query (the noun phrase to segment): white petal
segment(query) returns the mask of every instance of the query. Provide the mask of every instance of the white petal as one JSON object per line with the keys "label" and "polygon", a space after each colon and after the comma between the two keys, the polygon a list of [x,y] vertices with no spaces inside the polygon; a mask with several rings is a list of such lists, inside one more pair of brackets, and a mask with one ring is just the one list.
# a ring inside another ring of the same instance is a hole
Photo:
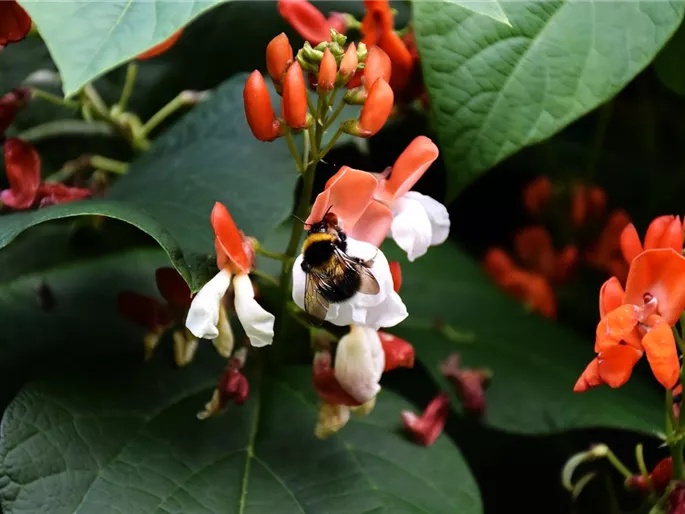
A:
{"label": "white petal", "polygon": [[[359,325],[366,325],[375,329],[394,326],[407,317],[407,311],[399,296],[393,291],[393,283],[387,259],[379,249],[368,243],[348,238],[347,253],[352,256],[361,258],[365,260],[374,259],[371,271],[379,284],[380,290],[376,295],[358,293],[348,300],[340,303],[331,303],[326,316],[326,320],[338,326]],[[301,268],[302,256],[300,255],[295,261],[293,269],[293,300],[300,308],[304,309],[304,301],[306,274]]]}
{"label": "white petal", "polygon": [[186,320],[186,326],[195,337],[199,338],[212,339],[218,336],[219,332],[217,326],[219,319],[219,315],[220,303],[228,288],[231,282],[231,273],[227,270],[222,270],[216,276],[206,283],[193,299]]}
{"label": "white petal", "polygon": [[393,211],[395,214],[391,226],[391,235],[399,247],[405,251],[410,262],[426,253],[431,243],[432,237],[432,232],[431,223],[427,213],[422,204],[415,200],[409,199],[403,196],[393,202]]}
{"label": "white petal", "polygon": [[426,212],[430,221],[432,231],[431,246],[442,244],[448,238],[450,227],[450,221],[449,214],[445,206],[436,200],[430,197],[414,191],[409,191],[403,197],[417,201],[422,205]]}
{"label": "white petal", "polygon": [[235,310],[239,320],[249,339],[252,346],[260,347],[273,343],[275,317],[271,314],[262,308],[254,298],[254,290],[251,282],[247,274],[238,274],[233,280],[235,296]]}
{"label": "white petal", "polygon": [[369,327],[352,325],[349,333],[342,338],[337,346],[334,368],[336,378],[345,391],[362,404],[373,399],[380,390],[379,382],[383,372],[385,361],[381,342],[376,330]]}

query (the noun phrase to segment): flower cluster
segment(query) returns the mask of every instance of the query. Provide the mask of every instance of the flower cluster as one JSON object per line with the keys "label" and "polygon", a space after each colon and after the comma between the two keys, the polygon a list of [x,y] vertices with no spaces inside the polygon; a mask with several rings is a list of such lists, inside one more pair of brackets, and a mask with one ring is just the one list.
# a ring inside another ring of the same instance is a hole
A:
{"label": "flower cluster", "polygon": [[[522,200],[527,214],[535,220],[534,224],[519,229],[513,238],[513,256],[499,246],[490,247],[484,254],[483,264],[485,270],[503,290],[527,305],[530,309],[548,318],[557,317],[557,303],[555,289],[571,279],[581,263],[593,269],[612,274],[624,281],[627,274],[628,264],[621,251],[621,234],[631,221],[623,210],[616,210],[606,213],[606,194],[602,188],[581,183],[555,184],[547,177],[538,177],[524,188]],[[558,250],[552,234],[566,234],[567,243]]]}

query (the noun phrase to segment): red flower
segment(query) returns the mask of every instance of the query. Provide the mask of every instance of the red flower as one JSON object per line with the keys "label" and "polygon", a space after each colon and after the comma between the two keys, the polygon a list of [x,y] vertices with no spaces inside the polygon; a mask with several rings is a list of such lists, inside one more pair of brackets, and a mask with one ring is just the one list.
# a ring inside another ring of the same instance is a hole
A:
{"label": "red flower", "polygon": [[596,268],[607,272],[616,277],[623,283],[628,272],[628,266],[621,252],[621,237],[623,229],[631,222],[628,216],[623,210],[616,210],[611,213],[602,231],[593,246],[586,252],[585,257],[586,261],[592,266]]}
{"label": "red flower", "polygon": [[531,215],[535,216],[539,215],[542,211],[549,203],[552,197],[553,191],[553,186],[551,180],[547,177],[543,176],[537,178],[525,187],[523,193],[523,202],[527,212]]}
{"label": "red flower", "polygon": [[585,370],[574,387],[574,391],[580,392],[604,383],[614,388],[622,385],[628,380],[637,361],[645,353],[656,379],[666,388],[672,388],[677,381],[680,366],[675,341],[671,328],[678,320],[685,306],[685,258],[671,249],[654,249],[645,251],[632,261],[624,293],[617,278],[613,277],[604,284],[600,292],[600,321],[597,327],[595,349],[598,355]]}
{"label": "red flower", "polygon": [[39,155],[31,144],[15,138],[8,138],[4,144],[4,152],[5,168],[11,188],[0,192],[0,201],[7,207],[17,210],[25,210],[35,206],[40,207],[87,198],[91,195],[89,190],[80,188],[68,187],[62,184],[52,183],[41,183],[41,164]]}
{"label": "red flower", "polygon": [[578,253],[576,247],[568,244],[561,252],[557,253],[553,246],[550,234],[543,226],[532,226],[521,229],[515,236],[514,244],[518,258],[530,270],[540,274],[554,282],[561,282],[568,277],[577,260]]}
{"label": "red flower", "polygon": [[[24,88],[17,88],[0,97],[0,136],[5,133],[5,132],[13,122],[18,111],[23,107],[30,97],[31,94],[29,90]],[[2,4],[0,4],[1,9]]]}
{"label": "red flower", "polygon": [[685,484],[679,482],[674,489],[670,494],[668,500],[668,507],[667,514],[685,514]]}
{"label": "red flower", "polygon": [[14,43],[20,41],[27,36],[31,29],[32,24],[32,20],[22,7],[15,0],[5,0],[0,2],[0,46],[4,46],[10,43]]}
{"label": "red flower", "polygon": [[335,376],[330,351],[326,350],[316,352],[314,359],[312,371],[312,376],[314,388],[321,399],[326,403],[333,405],[358,406],[361,404],[342,388]]}
{"label": "red flower", "polygon": [[424,446],[428,446],[432,445],[442,432],[444,427],[449,410],[449,398],[446,393],[440,393],[430,402],[420,417],[410,411],[406,410],[401,412],[400,416],[405,428],[411,435],[417,444]]}
{"label": "red flower", "polygon": [[390,371],[399,367],[412,368],[415,360],[415,352],[413,346],[408,342],[403,339],[391,334],[385,332],[379,331],[378,334],[380,338],[385,357],[385,364],[384,371]]}
{"label": "red flower", "polygon": [[485,412],[486,407],[485,398],[485,389],[489,383],[491,378],[491,372],[486,370],[474,369],[463,369],[460,367],[461,361],[459,354],[453,353],[440,366],[440,370],[445,377],[451,380],[457,394],[461,400],[465,410],[469,412],[481,415]]}
{"label": "red flower", "polygon": [[324,41],[330,41],[330,28],[334,29],[340,33],[345,33],[346,28],[343,17],[337,13],[331,13],[327,20],[323,13],[307,0],[278,0],[278,10],[281,15],[298,33],[302,38],[315,46]]}
{"label": "red flower", "polygon": [[[671,457],[666,457],[658,462],[654,467],[652,471],[647,478],[654,490],[660,494],[667,488],[672,478],[673,472],[673,463]],[[626,487],[636,490],[644,494],[650,493],[650,486],[642,475],[634,475],[626,480]]]}
{"label": "red flower", "polygon": [[183,29],[181,28],[165,40],[142,53],[135,58],[140,61],[149,59],[157,56],[165,52],[173,46],[181,36]]}
{"label": "red flower", "polygon": [[635,227],[632,223],[628,225],[623,229],[620,239],[621,250],[626,261],[630,264],[634,258],[645,250],[660,248],[671,248],[677,252],[681,253],[683,249],[683,230],[684,228],[679,216],[662,216],[653,220],[650,224],[645,234],[644,245],[641,243]]}

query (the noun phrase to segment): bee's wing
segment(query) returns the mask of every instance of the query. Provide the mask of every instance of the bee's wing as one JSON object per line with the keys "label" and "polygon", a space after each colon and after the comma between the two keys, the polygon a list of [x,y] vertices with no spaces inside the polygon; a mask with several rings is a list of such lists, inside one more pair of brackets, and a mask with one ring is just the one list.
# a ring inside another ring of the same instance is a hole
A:
{"label": "bee's wing", "polygon": [[371,273],[370,266],[374,260],[372,260],[365,262],[360,261],[351,257],[344,252],[338,251],[338,256],[342,264],[347,267],[350,267],[356,270],[360,277],[360,285],[359,292],[365,294],[374,295],[380,293],[380,287],[374,275]]}
{"label": "bee's wing", "polygon": [[320,280],[316,274],[312,273],[307,273],[306,276],[304,300],[305,311],[318,319],[325,320],[329,305],[329,302],[319,292],[320,285]]}

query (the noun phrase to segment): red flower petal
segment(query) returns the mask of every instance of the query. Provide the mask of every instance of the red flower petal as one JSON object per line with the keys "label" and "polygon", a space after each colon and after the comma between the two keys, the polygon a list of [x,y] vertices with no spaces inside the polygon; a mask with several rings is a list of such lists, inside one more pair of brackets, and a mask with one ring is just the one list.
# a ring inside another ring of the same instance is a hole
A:
{"label": "red flower petal", "polygon": [[393,288],[395,292],[399,293],[402,283],[402,275],[401,266],[398,261],[390,261],[389,266],[390,270],[393,281]]}
{"label": "red flower petal", "polygon": [[672,216],[666,215],[655,218],[648,227],[645,235],[644,244],[644,249],[651,249],[660,248],[661,240],[667,229],[674,217]]}
{"label": "red flower petal", "polygon": [[414,364],[415,354],[414,347],[408,342],[401,338],[389,333],[379,331],[378,333],[383,349],[385,356],[385,364],[384,371],[390,371],[399,367],[412,368]]}
{"label": "red flower petal", "polygon": [[282,111],[287,125],[295,129],[301,129],[307,126],[308,103],[307,102],[307,91],[303,73],[299,63],[295,62],[287,69],[283,82]]}
{"label": "red flower petal", "polygon": [[437,158],[439,154],[439,149],[432,140],[424,136],[418,136],[409,144],[395,162],[392,168],[389,178],[382,183],[382,187],[379,191],[379,199],[386,201],[402,196],[412,188]]}
{"label": "red flower petal", "polygon": [[421,417],[416,416],[415,414],[409,411],[401,411],[401,419],[405,427],[410,433],[417,444],[424,446],[428,446],[432,445],[442,432],[444,427],[449,410],[449,396],[445,393],[440,393],[429,403]]}
{"label": "red flower petal", "polygon": [[362,215],[357,221],[351,230],[348,231],[348,235],[353,238],[362,241],[370,243],[379,248],[389,233],[393,219],[393,215],[391,209],[384,204],[378,201],[372,200]]}
{"label": "red flower petal", "polygon": [[243,237],[225,206],[221,202],[216,202],[211,214],[210,221],[220,246],[224,253],[239,270],[244,273],[248,273],[252,265],[243,245]]}
{"label": "red flower petal", "polygon": [[331,362],[331,354],[327,351],[316,352],[312,370],[312,376],[314,388],[318,395],[324,402],[335,405],[359,406],[362,405],[344,390],[335,377]]}
{"label": "red flower petal", "polygon": [[160,43],[152,47],[146,51],[140,54],[135,58],[138,60],[146,60],[159,55],[165,52],[173,46],[181,36],[183,29],[181,28],[173,34],[168,38]]}
{"label": "red flower petal", "polygon": [[321,11],[307,0],[278,0],[278,10],[281,15],[298,33],[302,38],[315,46],[324,41],[329,41],[330,37],[330,24]]}
{"label": "red flower petal", "polygon": [[551,199],[553,191],[553,186],[551,181],[548,177],[542,176],[532,181],[531,183],[526,186],[523,192],[523,202],[527,212],[532,215],[538,215]]}
{"label": "red flower petal", "polygon": [[576,392],[583,392],[591,388],[601,385],[603,382],[599,374],[598,359],[595,357],[582,373],[575,385],[573,391]]}
{"label": "red flower petal", "polygon": [[680,365],[674,337],[670,326],[660,316],[652,315],[646,320],[647,332],[642,340],[642,345],[651,368],[656,378],[664,387],[669,389],[676,385],[678,378]]}
{"label": "red flower petal", "polygon": [[157,269],[155,275],[157,287],[160,293],[165,299],[169,303],[177,306],[184,307],[190,306],[191,302],[191,292],[187,284],[180,274],[173,268],[167,267]]}
{"label": "red flower petal", "polygon": [[626,261],[629,263],[643,251],[643,248],[638,234],[634,224],[630,223],[623,230],[620,237],[620,243],[621,251]]}
{"label": "red flower petal", "polygon": [[31,144],[15,138],[8,138],[4,144],[4,157],[6,173],[10,186],[10,190],[5,190],[0,193],[0,201],[9,207],[15,209],[28,209],[34,204],[40,183],[40,172],[41,164],[39,155]]}
{"label": "red flower petal", "polygon": [[244,87],[243,93],[244,107],[246,118],[249,126],[253,134],[258,140],[265,141],[272,141],[281,135],[281,128],[280,123],[276,117],[272,106],[267,86],[261,73],[255,69],[248,78]]}
{"label": "red flower petal", "polygon": [[91,191],[87,189],[66,186],[60,183],[41,183],[38,189],[37,196],[39,203],[39,207],[41,207],[85,199],[91,197]]}
{"label": "red flower petal", "polygon": [[32,20],[23,8],[13,0],[0,1],[0,45],[2,46],[22,40],[30,32],[32,24]]}
{"label": "red flower petal", "polygon": [[541,226],[532,226],[522,228],[515,234],[514,241],[514,245],[516,253],[525,267],[542,275],[549,278],[555,274],[556,260],[556,256],[551,236],[547,230]]}
{"label": "red flower petal", "polygon": [[0,135],[2,135],[9,127],[13,122],[18,111],[24,105],[31,95],[30,91],[25,88],[18,88],[0,97]]}
{"label": "red flower petal", "polygon": [[270,76],[275,83],[280,83],[287,68],[288,64],[292,62],[293,58],[293,51],[286,33],[282,33],[272,39],[267,46],[266,51],[267,70]]}
{"label": "red flower petal", "polygon": [[632,261],[626,285],[625,303],[637,305],[642,305],[644,296],[647,292],[658,300],[658,312],[669,325],[673,326],[678,320],[685,307],[685,257],[671,249],[654,249],[644,251]]}
{"label": "red flower petal", "polygon": [[363,71],[364,83],[364,87],[368,93],[377,80],[381,78],[387,82],[390,81],[392,73],[392,64],[389,57],[383,50],[376,46],[371,46],[368,50],[368,54],[364,63],[365,67]]}
{"label": "red flower petal", "polygon": [[604,318],[607,314],[621,306],[623,302],[624,291],[619,281],[616,277],[612,277],[605,282],[600,289],[599,302],[599,306],[600,318]]}
{"label": "red flower petal", "polygon": [[119,293],[117,298],[118,310],[121,315],[130,321],[139,325],[153,329],[167,324],[171,321],[170,316],[165,307],[154,298],[128,291],[124,291]]}
{"label": "red flower petal", "polygon": [[619,387],[626,383],[630,377],[633,368],[642,355],[641,351],[630,346],[624,345],[618,345],[603,351],[598,355],[598,363],[599,375],[604,383],[613,388]]}

